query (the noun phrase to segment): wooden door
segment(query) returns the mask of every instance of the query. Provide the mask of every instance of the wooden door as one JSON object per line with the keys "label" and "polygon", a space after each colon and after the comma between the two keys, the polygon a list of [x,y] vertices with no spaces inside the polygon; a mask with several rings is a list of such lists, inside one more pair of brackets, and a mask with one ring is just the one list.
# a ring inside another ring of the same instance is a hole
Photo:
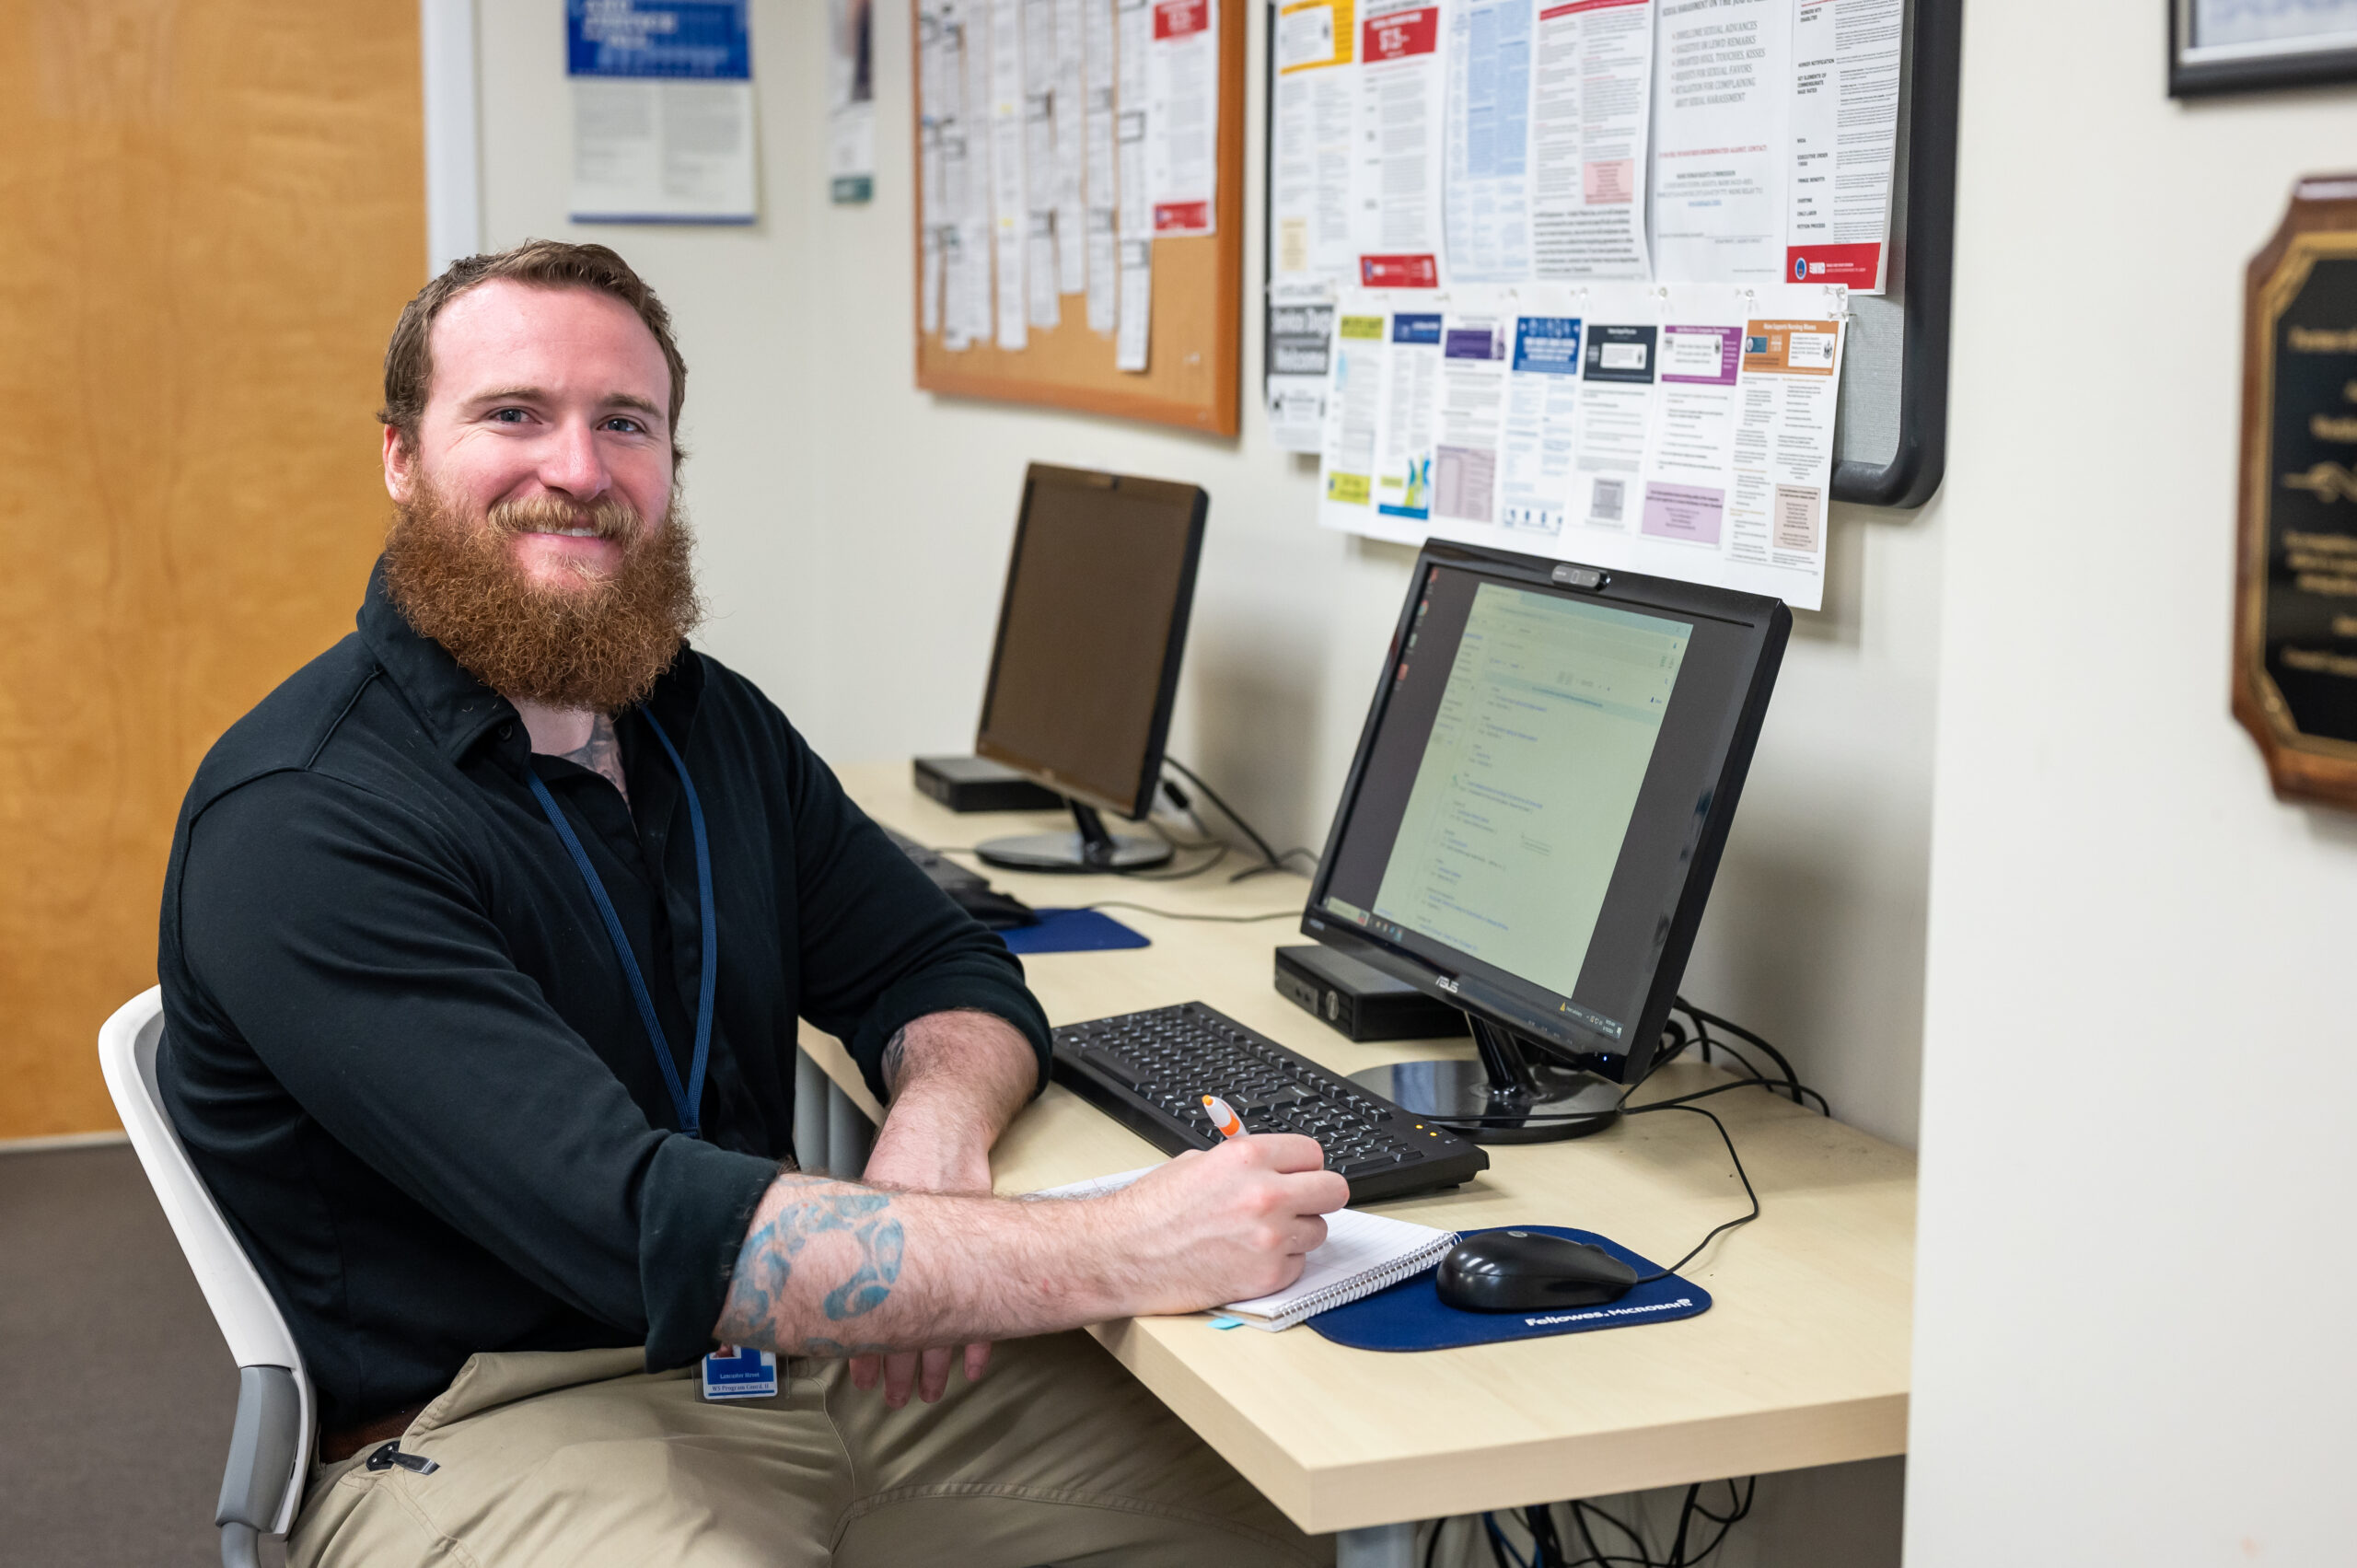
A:
{"label": "wooden door", "polygon": [[397,312],[424,279],[424,238],[418,14],[407,4],[292,5],[272,0],[23,0],[0,33],[0,1139],[107,1129],[117,1125],[96,1063],[94,1033],[110,1009],[154,981],[158,895],[173,820],[193,767],[222,730],[295,668],[350,628],[388,514],[376,456],[381,354]]}

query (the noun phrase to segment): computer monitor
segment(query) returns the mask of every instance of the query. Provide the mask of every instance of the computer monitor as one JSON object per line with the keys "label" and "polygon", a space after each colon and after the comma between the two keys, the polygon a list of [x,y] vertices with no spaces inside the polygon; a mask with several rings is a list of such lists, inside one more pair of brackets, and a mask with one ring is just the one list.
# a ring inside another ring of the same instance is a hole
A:
{"label": "computer monitor", "polygon": [[1153,807],[1177,685],[1208,504],[1198,486],[1035,464],[1028,470],[976,741],[977,753],[1013,768],[1068,798],[1077,830],[994,839],[978,845],[977,854],[992,865],[1032,871],[1132,870],[1167,862],[1172,852],[1159,837],[1114,836],[1105,829],[1100,812],[1143,820]]}
{"label": "computer monitor", "polygon": [[1791,612],[1774,598],[1496,552],[1434,544],[1423,550],[1308,899],[1302,931],[1467,1013],[1480,1060],[1408,1063],[1354,1075],[1402,1107],[1484,1141],[1528,1141],[1593,1132],[1610,1123],[1627,1089],[1648,1071],[1700,922],[1790,631]]}

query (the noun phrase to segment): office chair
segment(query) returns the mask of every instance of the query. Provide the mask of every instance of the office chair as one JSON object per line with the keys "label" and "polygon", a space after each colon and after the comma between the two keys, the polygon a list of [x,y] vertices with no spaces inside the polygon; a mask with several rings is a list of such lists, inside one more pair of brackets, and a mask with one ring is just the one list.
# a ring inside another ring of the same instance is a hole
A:
{"label": "office chair", "polygon": [[99,1051],[105,1081],[140,1162],[240,1369],[238,1403],[215,1521],[220,1527],[224,1568],[258,1568],[259,1537],[286,1535],[299,1505],[313,1438],[315,1402],[304,1365],[276,1305],[192,1164],[161,1101],[155,1070],[163,1021],[159,988],[151,988],[119,1009],[99,1032]]}

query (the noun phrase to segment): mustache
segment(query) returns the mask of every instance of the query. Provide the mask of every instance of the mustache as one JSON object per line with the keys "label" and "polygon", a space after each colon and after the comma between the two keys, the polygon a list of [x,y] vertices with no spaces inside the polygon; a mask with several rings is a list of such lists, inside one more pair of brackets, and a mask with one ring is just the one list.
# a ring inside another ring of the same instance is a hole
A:
{"label": "mustache", "polygon": [[540,495],[496,504],[488,509],[485,519],[495,532],[508,536],[529,532],[587,530],[591,537],[625,544],[633,543],[646,531],[637,510],[621,498],[609,494],[586,504],[557,495]]}

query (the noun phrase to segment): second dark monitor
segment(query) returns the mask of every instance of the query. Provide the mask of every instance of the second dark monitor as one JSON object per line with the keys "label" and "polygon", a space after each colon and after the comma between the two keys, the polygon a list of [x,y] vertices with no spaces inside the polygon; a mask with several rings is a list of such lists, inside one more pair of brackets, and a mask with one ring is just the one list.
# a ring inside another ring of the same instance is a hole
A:
{"label": "second dark monitor", "polygon": [[1209,498],[1198,486],[1032,464],[1027,474],[975,749],[1066,796],[1074,810],[1076,831],[989,841],[977,850],[987,863],[1014,869],[1085,871],[1135,868],[1168,859],[1168,847],[1156,838],[1114,837],[1104,829],[1100,812],[1143,820],[1153,806],[1180,665]]}

